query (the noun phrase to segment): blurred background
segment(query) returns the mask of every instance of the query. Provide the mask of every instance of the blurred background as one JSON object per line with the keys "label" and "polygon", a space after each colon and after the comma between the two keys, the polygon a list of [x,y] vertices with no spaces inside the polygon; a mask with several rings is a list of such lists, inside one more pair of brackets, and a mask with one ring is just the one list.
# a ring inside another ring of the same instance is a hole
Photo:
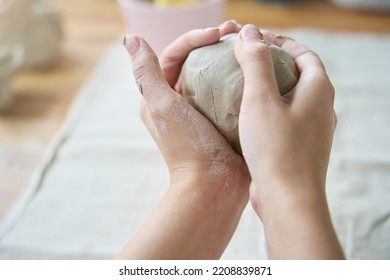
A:
{"label": "blurred background", "polygon": [[[6,17],[7,8],[18,2],[22,3],[20,9],[27,14],[27,1],[7,0],[0,0],[0,35],[2,51],[0,55],[0,89],[11,98],[0,114],[0,221],[23,189],[41,160],[47,145],[61,126],[76,94],[86,81],[97,63],[111,44],[122,39],[123,34],[127,33],[131,27],[126,25],[117,1],[113,0],[64,0],[42,1],[45,14],[43,21],[35,23],[43,28],[35,33],[22,28],[19,37],[15,36],[15,24],[5,26],[5,19],[9,24],[22,19],[20,11]],[[222,19],[235,19],[242,24],[249,23],[272,30],[280,30],[294,28],[318,28],[334,32],[360,32],[380,34],[390,34],[389,0],[365,1],[337,0],[227,0]],[[21,62],[32,56],[31,50],[34,46],[34,54],[42,53],[41,60],[29,63]],[[16,50],[21,47],[14,44],[23,42],[25,49],[22,55]],[[6,49],[11,44],[14,54],[7,58]]]}

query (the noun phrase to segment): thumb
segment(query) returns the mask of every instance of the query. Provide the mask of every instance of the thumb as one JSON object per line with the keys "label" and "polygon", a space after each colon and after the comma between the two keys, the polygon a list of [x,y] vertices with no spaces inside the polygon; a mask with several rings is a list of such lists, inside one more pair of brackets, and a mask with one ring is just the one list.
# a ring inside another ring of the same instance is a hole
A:
{"label": "thumb", "polygon": [[155,95],[163,93],[165,94],[170,92],[170,88],[165,79],[159,64],[157,56],[152,49],[144,39],[136,35],[126,35],[123,42],[130,56],[133,68],[134,77],[141,93],[144,97],[147,104],[153,104],[159,97]]}
{"label": "thumb", "polygon": [[243,27],[239,34],[235,48],[235,55],[244,73],[245,81],[243,99],[243,104],[251,104],[254,106],[262,106],[272,99],[280,97],[275,75],[271,50],[265,42],[261,33],[255,25],[249,24]]}

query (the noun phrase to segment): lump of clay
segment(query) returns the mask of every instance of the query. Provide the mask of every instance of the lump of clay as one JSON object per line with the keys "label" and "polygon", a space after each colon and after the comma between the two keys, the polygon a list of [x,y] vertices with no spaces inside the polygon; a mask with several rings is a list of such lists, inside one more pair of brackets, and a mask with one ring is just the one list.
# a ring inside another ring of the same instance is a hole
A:
{"label": "lump of clay", "polygon": [[[235,57],[234,50],[237,34],[231,34],[222,38],[218,43],[200,48],[196,49],[190,53],[182,69],[182,90],[184,98],[197,110],[211,122],[228,141],[237,152],[241,153],[238,131],[238,120],[244,85],[244,78],[243,73]],[[298,79],[298,75],[295,64],[292,58],[280,48],[271,44],[269,46],[272,52],[275,73],[280,93],[283,95],[291,91],[295,86]]]}
{"label": "lump of clay", "polygon": [[55,1],[51,0],[0,0],[0,44],[18,44],[23,47],[24,54],[24,58],[22,67],[29,68],[48,68],[56,62],[60,49],[60,43],[62,36],[62,31],[60,14],[55,5]]}
{"label": "lump of clay", "polygon": [[10,44],[0,44],[0,113],[6,110],[10,106],[12,99],[11,93],[9,89],[8,82],[10,77],[20,66],[23,62],[23,50],[20,45]]}
{"label": "lump of clay", "polygon": [[60,40],[62,37],[62,31],[60,15],[53,0],[0,0],[0,112],[7,110],[11,103],[12,98],[10,90],[8,86],[8,80],[12,73],[22,68],[47,68],[53,65],[57,60],[58,55],[60,51]]}

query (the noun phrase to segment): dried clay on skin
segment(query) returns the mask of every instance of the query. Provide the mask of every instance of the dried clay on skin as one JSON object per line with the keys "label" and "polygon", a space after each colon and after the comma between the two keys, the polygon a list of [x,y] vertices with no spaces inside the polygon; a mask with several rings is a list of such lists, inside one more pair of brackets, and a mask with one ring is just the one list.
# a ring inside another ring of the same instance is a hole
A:
{"label": "dried clay on skin", "polygon": [[[241,153],[238,132],[238,120],[244,85],[244,78],[243,73],[235,57],[234,50],[237,34],[232,34],[224,37],[218,43],[200,48],[191,52],[182,69],[182,90],[184,98],[198,111],[213,123],[213,124],[229,142],[235,150]],[[288,54],[278,47],[270,44],[272,53],[275,73],[280,93],[283,95],[291,91],[297,83],[298,75],[294,61]]]}

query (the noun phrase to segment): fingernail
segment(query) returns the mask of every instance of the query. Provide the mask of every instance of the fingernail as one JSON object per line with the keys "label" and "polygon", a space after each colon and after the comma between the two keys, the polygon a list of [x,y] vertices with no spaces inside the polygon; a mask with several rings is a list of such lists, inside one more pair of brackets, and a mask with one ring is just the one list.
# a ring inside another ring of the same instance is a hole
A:
{"label": "fingernail", "polygon": [[241,30],[239,34],[240,38],[244,41],[251,40],[263,40],[263,36],[260,31],[255,25],[251,24],[246,24]]}
{"label": "fingernail", "polygon": [[138,50],[140,46],[140,45],[139,41],[135,35],[131,35],[127,34],[128,35],[125,35],[123,40],[123,44],[126,48],[131,56],[133,56]]}
{"label": "fingernail", "polygon": [[285,39],[293,41],[295,41],[295,39],[291,37],[282,35],[277,35],[276,38],[279,39]]}
{"label": "fingernail", "polygon": [[220,30],[219,28],[215,27],[211,27],[209,28],[205,28],[204,30],[205,32],[209,32],[213,31]]}

